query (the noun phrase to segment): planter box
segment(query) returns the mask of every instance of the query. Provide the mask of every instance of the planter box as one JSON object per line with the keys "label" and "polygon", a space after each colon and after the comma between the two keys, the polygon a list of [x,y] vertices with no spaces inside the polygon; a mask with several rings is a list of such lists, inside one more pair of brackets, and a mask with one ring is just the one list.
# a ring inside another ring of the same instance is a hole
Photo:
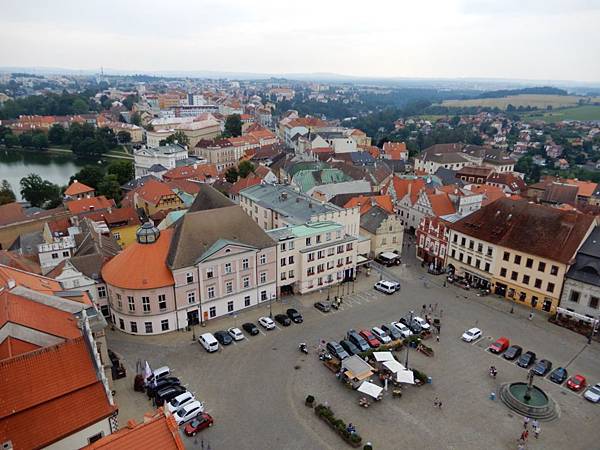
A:
{"label": "planter box", "polygon": [[362,446],[362,440],[359,442],[352,442],[349,437],[347,437],[334,425],[330,423],[328,419],[324,416],[318,415],[317,410],[315,410],[315,414],[324,422],[336,433],[350,446],[354,448],[358,448]]}

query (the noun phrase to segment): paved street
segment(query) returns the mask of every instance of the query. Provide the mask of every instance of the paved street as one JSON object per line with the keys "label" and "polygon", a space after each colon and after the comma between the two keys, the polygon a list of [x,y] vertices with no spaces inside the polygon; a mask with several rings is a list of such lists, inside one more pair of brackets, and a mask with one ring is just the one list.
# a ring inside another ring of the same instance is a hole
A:
{"label": "paved street", "polygon": [[[538,313],[532,322],[527,319],[529,311],[517,306],[513,315],[509,312],[511,304],[491,296],[482,298],[453,286],[442,287],[443,277],[429,278],[409,255],[407,267],[385,269],[403,284],[400,293],[390,296],[375,292],[371,286],[380,277],[374,271],[369,278],[362,275],[353,288],[346,285],[343,308],[326,314],[317,311],[311,303],[327,296],[327,292],[289,299],[273,305],[273,314],[283,311],[291,304],[304,314],[305,323],[268,331],[221,349],[217,354],[208,354],[193,340],[191,332],[152,337],[127,336],[117,331],[108,333],[110,347],[125,358],[129,378],[116,382],[121,426],[130,416],[140,420],[151,405],[143,394],[132,392],[136,361],[147,359],[155,368],[166,364],[204,402],[215,419],[215,426],[201,433],[196,439],[183,437],[188,448],[201,448],[201,439],[213,449],[339,449],[346,445],[303,404],[305,396],[312,393],[320,403],[326,400],[339,417],[354,424],[365,441],[371,441],[376,449],[418,448],[431,449],[514,449],[522,427],[521,420],[498,400],[490,401],[489,396],[501,382],[525,380],[527,371],[484,350],[498,336],[508,336],[511,341],[537,353],[538,358],[549,358],[555,366],[566,365],[570,374],[582,373],[593,383],[600,381],[600,348],[597,342],[588,347],[586,338],[549,323]],[[433,380],[431,385],[407,388],[400,400],[387,395],[368,409],[358,407],[359,394],[346,388],[319,361],[313,349],[307,356],[295,349],[301,340],[316,345],[320,339],[339,340],[349,328],[365,328],[396,320],[411,309],[420,314],[422,304],[436,304],[443,312],[440,344],[432,340],[427,342],[436,352],[433,359],[411,350],[409,365],[427,373]],[[540,440],[530,439],[530,449],[596,449],[600,440],[600,408],[565,388],[542,379],[536,381],[560,406],[561,418],[543,425]],[[218,319],[196,333],[223,329],[268,314],[268,308],[262,307],[233,318]],[[475,326],[482,328],[484,336],[479,342],[468,344],[459,340],[463,330]],[[492,363],[500,370],[496,380],[489,378],[487,370]],[[444,402],[443,410],[434,409],[432,403],[436,395]]]}

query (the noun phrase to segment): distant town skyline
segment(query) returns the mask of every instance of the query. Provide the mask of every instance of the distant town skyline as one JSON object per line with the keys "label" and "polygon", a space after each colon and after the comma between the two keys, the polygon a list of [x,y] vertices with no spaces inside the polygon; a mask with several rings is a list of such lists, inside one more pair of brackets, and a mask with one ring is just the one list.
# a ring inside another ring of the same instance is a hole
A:
{"label": "distant town skyline", "polygon": [[367,4],[353,0],[341,3],[308,1],[294,8],[286,3],[259,0],[251,3],[234,0],[197,2],[176,0],[167,5],[153,1],[85,3],[66,0],[47,4],[35,2],[5,3],[0,21],[0,39],[9,45],[0,46],[0,66],[49,67],[98,71],[101,67],[130,72],[203,71],[272,74],[298,74],[327,73],[361,77],[386,78],[480,78],[600,82],[600,2],[591,0],[560,1],[556,0],[518,2],[514,0],[426,0],[418,3]]}

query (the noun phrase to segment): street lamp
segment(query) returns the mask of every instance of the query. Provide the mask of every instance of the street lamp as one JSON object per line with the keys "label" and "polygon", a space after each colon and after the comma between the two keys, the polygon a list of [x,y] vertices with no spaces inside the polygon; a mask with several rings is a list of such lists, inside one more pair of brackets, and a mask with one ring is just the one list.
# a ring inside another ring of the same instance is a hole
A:
{"label": "street lamp", "polygon": [[[408,371],[409,368],[408,366],[409,354],[409,344],[408,346],[407,344],[406,349],[405,367]],[[411,324],[412,326],[412,322],[414,313],[411,309],[410,314],[409,325],[409,329]]]}
{"label": "street lamp", "polygon": [[272,310],[272,300],[276,298],[276,294],[272,293],[270,298],[269,307],[269,316],[272,320],[273,317]]}

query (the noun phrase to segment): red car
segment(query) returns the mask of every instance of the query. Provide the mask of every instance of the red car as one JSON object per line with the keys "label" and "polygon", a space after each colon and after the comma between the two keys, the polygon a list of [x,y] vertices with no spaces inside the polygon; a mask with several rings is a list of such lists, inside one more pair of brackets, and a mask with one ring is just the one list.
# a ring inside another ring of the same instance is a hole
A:
{"label": "red car", "polygon": [[185,426],[184,431],[187,436],[194,436],[200,431],[204,429],[213,425],[213,418],[209,414],[205,413],[200,413],[197,417],[193,419]]}
{"label": "red car", "polygon": [[579,374],[577,374],[569,379],[567,382],[567,387],[572,390],[575,391],[579,391],[583,389],[586,385],[586,381],[585,377]]}
{"label": "red car", "polygon": [[499,337],[494,343],[489,346],[489,351],[493,353],[499,354],[505,351],[510,345],[510,341],[505,337]]}
{"label": "red car", "polygon": [[373,333],[369,330],[361,330],[359,333],[367,342],[372,348],[377,348],[380,346],[380,342]]}

